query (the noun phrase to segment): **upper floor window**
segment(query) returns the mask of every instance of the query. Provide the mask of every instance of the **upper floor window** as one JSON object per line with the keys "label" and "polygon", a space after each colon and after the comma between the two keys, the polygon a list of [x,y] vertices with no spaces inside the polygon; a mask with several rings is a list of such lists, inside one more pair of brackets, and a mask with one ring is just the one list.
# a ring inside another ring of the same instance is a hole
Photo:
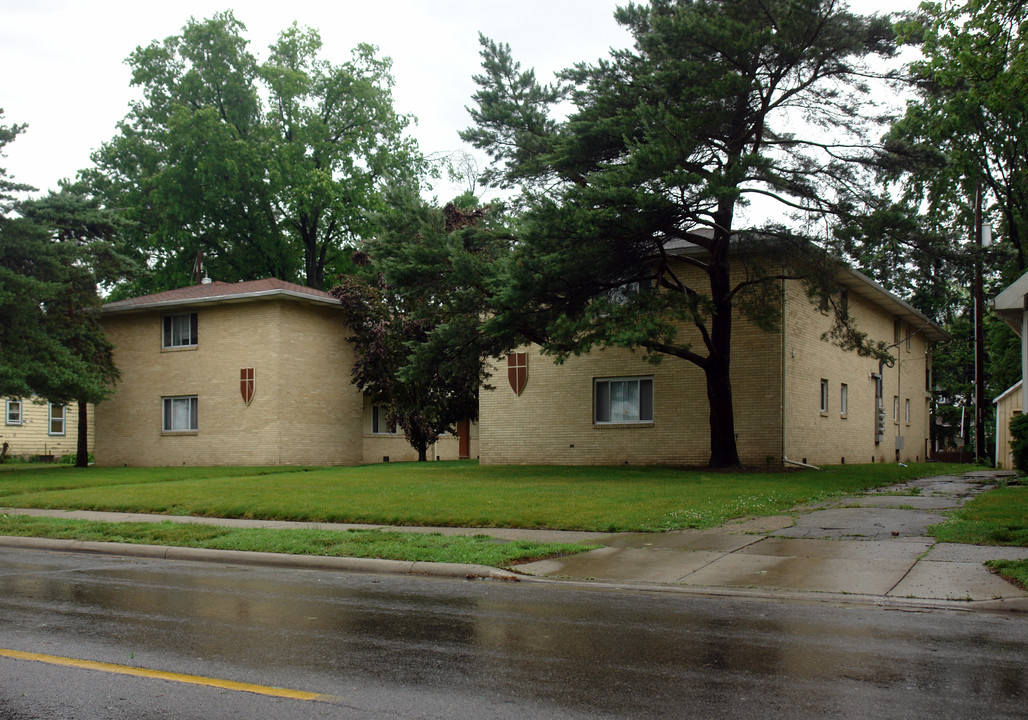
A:
{"label": "upper floor window", "polygon": [[594,420],[595,424],[618,423],[649,423],[653,421],[653,378],[601,378],[594,381]]}
{"label": "upper floor window", "polygon": [[163,347],[168,348],[196,346],[198,342],[198,318],[197,313],[186,313],[188,314],[168,315],[163,316]]}
{"label": "upper floor window", "polygon": [[19,399],[8,399],[6,402],[6,414],[5,416],[7,425],[22,425],[22,401]]}
{"label": "upper floor window", "polygon": [[61,404],[49,403],[49,428],[48,435],[62,436],[66,434],[66,406]]}

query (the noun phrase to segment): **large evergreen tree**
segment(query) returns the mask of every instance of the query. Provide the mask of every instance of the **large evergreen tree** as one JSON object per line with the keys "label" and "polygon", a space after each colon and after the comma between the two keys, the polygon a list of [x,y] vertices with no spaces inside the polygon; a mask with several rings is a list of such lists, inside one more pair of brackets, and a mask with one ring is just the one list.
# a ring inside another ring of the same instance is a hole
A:
{"label": "large evergreen tree", "polygon": [[[890,57],[895,49],[888,21],[851,14],[833,0],[654,0],[618,9],[616,19],[631,31],[636,44],[594,64],[581,64],[564,72],[556,86],[543,85],[514,61],[507,46],[482,38],[483,71],[471,113],[475,124],[462,135],[494,159],[487,180],[520,190],[524,211],[512,257],[502,267],[492,309],[492,334],[527,338],[560,356],[606,345],[644,348],[652,357],[672,356],[694,363],[705,372],[710,412],[711,467],[738,466],[730,375],[733,313],[739,310],[765,328],[776,325],[774,298],[784,277],[805,278],[818,288],[830,289],[828,259],[797,235],[768,222],[761,212],[744,219],[739,210],[756,198],[780,210],[824,216],[850,208],[849,194],[860,189],[856,166],[870,154],[863,137],[869,56]],[[688,245],[681,261],[698,271],[700,282],[688,281],[669,257]],[[868,349],[866,338],[845,329],[845,317],[839,313],[843,342]],[[635,283],[655,291],[625,295],[616,289]],[[574,108],[565,120],[556,119],[554,109],[564,101]],[[697,341],[690,345],[682,328],[692,328]],[[614,290],[617,302],[601,300]]]}

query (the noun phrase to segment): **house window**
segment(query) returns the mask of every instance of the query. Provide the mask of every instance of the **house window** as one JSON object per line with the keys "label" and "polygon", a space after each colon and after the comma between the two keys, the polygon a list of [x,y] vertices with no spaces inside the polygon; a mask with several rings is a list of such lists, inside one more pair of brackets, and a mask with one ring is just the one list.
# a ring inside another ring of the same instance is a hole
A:
{"label": "house window", "polygon": [[894,396],[893,409],[893,418],[894,422],[899,422],[899,400],[898,396]]}
{"label": "house window", "polygon": [[66,406],[61,404],[49,403],[49,427],[48,434],[52,436],[64,436],[66,433]]}
{"label": "house window", "polygon": [[198,427],[198,403],[197,396],[184,396],[180,397],[163,397],[163,432],[175,432],[196,431]]}
{"label": "house window", "polygon": [[398,434],[397,426],[395,421],[388,421],[388,408],[384,405],[372,405],[372,433],[377,434],[394,435]]}
{"label": "house window", "polygon": [[8,399],[6,402],[6,425],[22,425],[22,401],[18,399]]}
{"label": "house window", "polygon": [[842,383],[840,390],[840,415],[845,417],[848,412],[848,384]]}
{"label": "house window", "polygon": [[594,424],[622,423],[649,423],[653,421],[653,378],[601,378],[594,380]]}
{"label": "house window", "polygon": [[194,346],[198,345],[198,318],[197,313],[175,315],[167,315],[163,317],[163,339],[162,348],[172,348]]}
{"label": "house window", "polygon": [[609,302],[613,304],[623,306],[628,303],[631,297],[640,293],[641,287],[640,283],[637,281],[624,284],[606,291],[605,295]]}
{"label": "house window", "polygon": [[910,416],[911,412],[910,399],[905,399],[904,415],[905,419],[905,424],[910,425]]}
{"label": "house window", "polygon": [[820,411],[823,415],[828,412],[828,403],[829,381],[826,379],[820,379]]}

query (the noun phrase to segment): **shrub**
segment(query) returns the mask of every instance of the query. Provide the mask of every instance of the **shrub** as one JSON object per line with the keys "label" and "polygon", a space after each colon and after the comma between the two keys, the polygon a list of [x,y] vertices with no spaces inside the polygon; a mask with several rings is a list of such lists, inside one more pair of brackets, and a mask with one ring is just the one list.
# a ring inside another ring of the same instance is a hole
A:
{"label": "shrub", "polygon": [[[60,457],[58,461],[59,464],[67,464],[74,465],[76,461],[77,457],[77,453],[69,453]],[[93,462],[93,453],[88,453],[88,461],[91,465]]]}
{"label": "shrub", "polygon": [[1013,453],[1014,466],[1022,473],[1028,473],[1028,415],[1022,414],[1013,417],[1009,425],[1011,436],[1011,442]]}

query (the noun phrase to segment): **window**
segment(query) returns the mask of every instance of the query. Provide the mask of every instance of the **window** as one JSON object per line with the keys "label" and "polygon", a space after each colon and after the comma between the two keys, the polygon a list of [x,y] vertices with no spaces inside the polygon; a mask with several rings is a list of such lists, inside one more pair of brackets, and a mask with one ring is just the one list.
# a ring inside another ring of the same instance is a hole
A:
{"label": "window", "polygon": [[22,401],[17,399],[8,399],[6,402],[6,425],[22,425]]}
{"label": "window", "polygon": [[181,397],[169,397],[163,398],[163,432],[175,432],[196,431],[198,427],[198,401],[196,396],[185,396]]}
{"label": "window", "polygon": [[829,383],[827,379],[820,379],[820,412],[824,414],[828,412],[828,401]]}
{"label": "window", "polygon": [[905,424],[910,425],[910,416],[911,412],[910,399],[905,399],[905,406],[904,410]]}
{"label": "window", "polygon": [[893,409],[893,418],[894,422],[899,422],[899,400],[898,396],[894,396]]}
{"label": "window", "polygon": [[840,416],[846,416],[848,412],[848,384],[842,383],[840,390]]}
{"label": "window", "polygon": [[395,421],[388,421],[388,408],[384,405],[372,405],[372,434],[383,434],[394,435],[399,433]]}
{"label": "window", "polygon": [[628,303],[631,297],[640,293],[641,289],[641,284],[637,281],[624,284],[606,291],[605,295],[609,302],[613,304],[622,306]]}
{"label": "window", "polygon": [[52,436],[61,436],[65,435],[66,429],[66,406],[61,404],[49,403],[49,427],[48,434]]}
{"label": "window", "polygon": [[163,339],[162,348],[172,348],[194,346],[198,345],[198,318],[197,313],[175,315],[167,315],[163,317]]}
{"label": "window", "polygon": [[594,380],[594,424],[622,423],[649,423],[653,421],[653,378],[601,378]]}

